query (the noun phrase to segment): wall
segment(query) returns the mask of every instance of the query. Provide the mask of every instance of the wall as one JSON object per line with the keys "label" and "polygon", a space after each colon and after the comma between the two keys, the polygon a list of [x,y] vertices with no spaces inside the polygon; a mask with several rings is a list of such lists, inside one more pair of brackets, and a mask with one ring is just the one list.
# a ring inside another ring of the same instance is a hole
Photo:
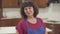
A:
{"label": "wall", "polygon": [[[60,21],[60,5],[58,4],[50,4],[50,6],[45,8],[39,8],[39,13],[37,17],[44,18],[48,18],[50,20]],[[20,9],[18,8],[4,8],[3,11],[3,16],[7,16],[7,18],[21,18],[20,11]]]}
{"label": "wall", "polygon": [[50,6],[46,8],[40,8],[39,11],[38,17],[44,18],[48,18],[50,20],[60,21],[60,4],[50,4]]}
{"label": "wall", "polygon": [[4,8],[3,10],[3,14],[4,18],[21,18],[20,12],[20,8]]}

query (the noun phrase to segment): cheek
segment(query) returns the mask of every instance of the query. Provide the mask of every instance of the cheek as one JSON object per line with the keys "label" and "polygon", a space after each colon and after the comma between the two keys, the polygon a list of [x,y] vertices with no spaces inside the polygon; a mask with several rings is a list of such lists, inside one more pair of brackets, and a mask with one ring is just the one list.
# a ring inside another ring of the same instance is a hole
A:
{"label": "cheek", "polygon": [[34,10],[32,10],[31,11],[34,15]]}
{"label": "cheek", "polygon": [[24,11],[25,15],[27,13],[25,9]]}

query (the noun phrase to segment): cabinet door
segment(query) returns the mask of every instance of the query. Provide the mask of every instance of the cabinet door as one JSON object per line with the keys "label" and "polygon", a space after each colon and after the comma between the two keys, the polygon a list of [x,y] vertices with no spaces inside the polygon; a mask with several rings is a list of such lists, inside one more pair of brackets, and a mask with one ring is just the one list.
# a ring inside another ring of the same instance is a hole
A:
{"label": "cabinet door", "polygon": [[48,2],[46,1],[48,0],[31,0],[33,3],[34,1],[35,5],[36,3],[39,8],[42,7],[46,7]]}
{"label": "cabinet door", "polygon": [[2,17],[2,0],[0,0],[0,20]]}
{"label": "cabinet door", "polygon": [[47,0],[36,0],[33,2],[37,4],[39,8],[42,7],[46,7],[47,5]]}
{"label": "cabinet door", "polygon": [[20,8],[23,0],[18,0],[18,7]]}
{"label": "cabinet door", "polygon": [[3,0],[2,3],[3,8],[17,8],[18,6],[18,0]]}
{"label": "cabinet door", "polygon": [[0,8],[0,19],[3,17],[2,12],[2,8]]}
{"label": "cabinet door", "polygon": [[2,8],[2,0],[0,0],[0,8]]}

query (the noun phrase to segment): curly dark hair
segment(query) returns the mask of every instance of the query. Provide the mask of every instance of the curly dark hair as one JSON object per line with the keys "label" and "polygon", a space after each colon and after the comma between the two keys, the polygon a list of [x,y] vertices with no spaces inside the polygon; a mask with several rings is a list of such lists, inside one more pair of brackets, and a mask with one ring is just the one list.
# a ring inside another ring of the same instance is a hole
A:
{"label": "curly dark hair", "polygon": [[33,7],[34,12],[33,16],[36,17],[38,13],[38,6],[32,2],[27,1],[27,2],[22,3],[21,8],[21,15],[23,18],[27,18],[26,14],[25,16],[24,8],[27,7]]}

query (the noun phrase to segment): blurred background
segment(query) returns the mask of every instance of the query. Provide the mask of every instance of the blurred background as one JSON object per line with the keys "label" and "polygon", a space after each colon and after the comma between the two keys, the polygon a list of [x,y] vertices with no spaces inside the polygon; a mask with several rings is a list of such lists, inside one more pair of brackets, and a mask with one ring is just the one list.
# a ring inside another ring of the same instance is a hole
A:
{"label": "blurred background", "polygon": [[22,18],[20,12],[20,7],[22,3],[26,1],[30,1],[38,5],[39,10],[39,14],[36,16],[43,19],[44,23],[46,23],[47,28],[46,29],[48,33],[49,34],[60,34],[60,0],[0,0],[0,34],[15,34],[16,33],[16,29],[15,28],[18,23]]}

